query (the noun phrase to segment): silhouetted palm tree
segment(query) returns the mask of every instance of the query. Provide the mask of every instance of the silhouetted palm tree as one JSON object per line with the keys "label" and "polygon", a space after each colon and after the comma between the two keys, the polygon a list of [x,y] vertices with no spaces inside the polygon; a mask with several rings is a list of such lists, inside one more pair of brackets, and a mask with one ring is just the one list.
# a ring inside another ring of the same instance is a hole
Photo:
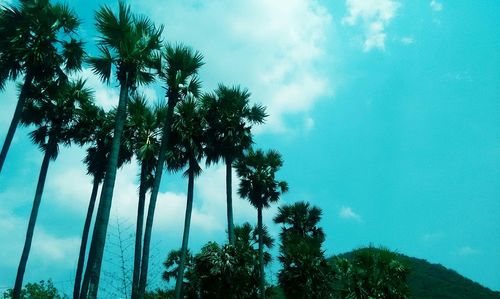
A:
{"label": "silhouetted palm tree", "polygon": [[283,163],[280,155],[277,151],[271,150],[265,153],[261,150],[256,150],[250,149],[245,155],[237,160],[236,165],[237,174],[240,178],[240,183],[238,193],[243,198],[247,198],[253,206],[257,209],[258,215],[259,246],[260,288],[261,298],[265,298],[265,286],[262,231],[263,227],[262,214],[262,209],[269,207],[270,204],[279,200],[281,194],[288,191],[288,184],[284,181],[279,181],[275,180],[275,173],[282,167]]}
{"label": "silhouetted palm tree", "polygon": [[104,248],[116,174],[121,139],[126,118],[126,108],[130,90],[135,88],[138,84],[148,84],[154,81],[154,75],[147,71],[153,67],[157,67],[162,27],[158,28],[146,17],[139,17],[132,14],[129,6],[119,1],[119,8],[117,16],[108,6],[103,6],[96,12],[96,27],[101,36],[98,43],[98,47],[101,53],[100,57],[93,57],[89,59],[92,69],[105,83],[110,81],[113,66],[116,67],[116,78],[120,85],[120,93],[116,116],[112,145],[107,165],[92,238],[88,261],[80,297],[96,298],[97,294]]}
{"label": "silhouetted palm tree", "polygon": [[[82,276],[89,233],[99,187],[104,177],[107,163],[111,148],[113,127],[115,116],[115,109],[107,113],[101,108],[93,105],[84,107],[82,114],[76,126],[73,139],[81,146],[90,143],[86,151],[87,153],[83,161],[87,167],[87,173],[93,177],[93,186],[83,230],[77,265],[73,295],[75,299],[79,298]],[[118,162],[118,168],[131,159],[131,149],[126,140],[122,140]]]}
{"label": "silhouetted palm tree", "polygon": [[129,128],[131,141],[134,151],[136,157],[140,166],[138,207],[135,244],[133,277],[132,290],[132,298],[137,298],[140,296],[139,291],[140,267],[141,267],[143,233],[144,225],[144,214],[146,193],[152,186],[154,168],[156,165],[159,146],[159,141],[162,123],[165,109],[161,106],[157,106],[155,110],[151,109],[148,105],[146,100],[142,95],[135,94],[129,104],[129,113],[127,125]]}
{"label": "silhouetted palm tree", "polygon": [[173,171],[177,171],[187,167],[184,175],[188,177],[187,201],[185,219],[178,276],[176,284],[175,295],[177,299],[181,298],[185,264],[188,245],[191,218],[193,203],[194,181],[195,177],[199,175],[202,170],[199,164],[204,155],[205,138],[204,123],[204,118],[198,102],[194,97],[188,96],[186,99],[177,105],[172,125],[172,132],[169,144],[169,150],[167,154],[167,158],[168,168]]}
{"label": "silhouetted palm tree", "polygon": [[143,254],[141,263],[140,280],[139,284],[140,294],[144,294],[147,282],[147,278],[151,235],[155,209],[168,146],[171,130],[172,119],[176,105],[185,97],[188,95],[198,97],[201,84],[196,75],[199,69],[203,64],[203,56],[198,52],[193,51],[191,48],[181,45],[174,46],[167,45],[162,54],[162,61],[164,61],[161,68],[160,76],[166,84],[167,110],[163,124],[161,142],[154,178],[148,210],[144,235],[144,239]]}
{"label": "silhouetted palm tree", "polygon": [[65,5],[59,4],[52,4],[48,1],[36,0],[25,0],[20,2],[20,6],[1,6],[0,11],[0,68],[0,89],[2,89],[8,79],[15,80],[22,75],[24,76],[16,108],[13,117],[0,153],[0,172],[1,172],[9,149],[27,99],[27,93],[34,83],[57,79],[63,81],[67,80],[65,72],[72,72],[81,68],[82,58],[84,54],[83,43],[73,38],[80,23],[74,12]]}
{"label": "silhouetted palm tree", "polygon": [[279,259],[283,267],[278,274],[278,280],[287,298],[332,298],[333,270],[330,264],[325,259],[323,250],[321,248],[325,238],[323,231],[318,225],[321,218],[321,209],[315,206],[311,207],[309,203],[305,202],[296,202],[296,203],[280,207],[277,214],[274,219],[274,223],[282,224],[280,251]]}
{"label": "silhouetted palm tree", "polygon": [[203,106],[206,111],[207,125],[207,148],[206,152],[207,160],[207,164],[216,163],[221,159],[226,163],[226,187],[227,209],[228,239],[230,244],[234,244],[232,196],[232,163],[243,154],[243,151],[251,146],[252,142],[251,125],[256,124],[263,123],[266,116],[264,107],[260,105],[256,105],[250,106],[249,100],[250,94],[247,89],[242,89],[238,86],[228,87],[220,84],[217,90],[212,94],[207,94],[202,97]]}
{"label": "silhouetted palm tree", "polygon": [[72,138],[73,128],[76,122],[78,114],[78,110],[83,106],[88,105],[91,100],[91,92],[84,87],[84,81],[79,81],[60,84],[54,81],[33,86],[27,95],[30,100],[25,106],[23,110],[22,121],[24,125],[35,125],[37,128],[30,133],[31,139],[44,152],[44,156],[37,185],[35,196],[31,213],[25,242],[16,278],[13,294],[13,298],[19,298],[28,257],[30,250],[36,221],[43,191],[48,168],[50,160],[56,160],[59,150],[59,144],[70,145]]}

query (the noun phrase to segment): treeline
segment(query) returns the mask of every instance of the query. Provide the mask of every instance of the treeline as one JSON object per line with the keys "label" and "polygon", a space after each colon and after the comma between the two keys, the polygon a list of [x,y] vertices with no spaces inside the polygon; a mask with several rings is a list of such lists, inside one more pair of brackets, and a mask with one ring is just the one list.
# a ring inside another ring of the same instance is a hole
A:
{"label": "treeline", "polygon": [[[127,4],[120,1],[116,11],[105,5],[96,10],[97,55],[88,54],[83,46],[87,43],[78,36],[80,21],[75,13],[68,5],[42,0],[22,0],[16,5],[1,6],[0,18],[0,88],[10,80],[19,82],[18,102],[0,154],[0,173],[4,166],[17,127],[21,124],[33,129],[29,135],[32,141],[44,153],[25,240],[14,286],[9,296],[16,299],[28,296],[22,286],[49,165],[57,159],[61,146],[77,145],[86,149],[84,162],[93,181],[75,274],[73,298],[97,298],[113,193],[118,168],[135,158],[140,166],[131,298],[144,298],[146,294],[152,228],[159,189],[164,171],[181,172],[187,177],[187,201],[181,249],[169,255],[164,279],[175,279],[174,297],[231,298],[264,298],[266,294],[265,267],[271,256],[264,251],[273,244],[263,224],[263,210],[279,200],[281,195],[288,191],[288,184],[275,176],[284,163],[278,151],[253,148],[252,126],[264,123],[267,116],[265,106],[250,103],[251,93],[245,88],[220,84],[215,91],[203,91],[198,73],[204,63],[202,54],[188,46],[163,40],[163,26],[154,24],[148,17],[133,13]],[[317,225],[322,211],[305,203],[281,207],[274,221],[282,225],[279,261],[284,265],[279,275],[280,287],[288,298],[327,298],[335,295],[335,290],[348,290],[350,285],[334,288],[334,276],[344,272],[348,280],[357,268],[350,262],[341,261],[333,268],[325,259],[321,247],[325,235]],[[188,250],[195,178],[201,175],[203,162],[210,165],[222,162],[226,167],[227,223],[227,244],[209,243],[194,257]],[[96,103],[93,92],[79,73],[85,64],[105,83],[117,83],[119,88],[116,108],[106,111]],[[257,225],[234,226],[231,190],[234,168],[240,180],[238,195],[252,203],[257,212]],[[164,104],[151,105],[138,88],[158,81],[166,91]],[[149,207],[145,199],[149,193]],[[51,284],[41,286],[52,289]],[[93,214],[96,219],[92,227]]]}

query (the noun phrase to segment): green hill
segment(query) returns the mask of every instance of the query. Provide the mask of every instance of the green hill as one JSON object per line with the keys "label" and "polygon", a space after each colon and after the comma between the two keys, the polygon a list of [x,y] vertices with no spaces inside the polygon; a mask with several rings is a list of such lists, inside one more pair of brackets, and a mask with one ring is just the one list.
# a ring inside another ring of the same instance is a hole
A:
{"label": "green hill", "polygon": [[408,282],[413,298],[418,299],[429,299],[433,298],[448,299],[490,299],[500,298],[500,292],[493,291],[459,274],[453,270],[446,268],[439,264],[432,264],[425,260],[404,256],[401,255],[402,259],[410,265],[411,271],[408,278]]}
{"label": "green hill", "polygon": [[[408,284],[411,292],[412,298],[419,299],[496,299],[500,299],[500,292],[493,291],[459,274],[455,271],[447,268],[439,264],[432,264],[425,260],[406,256],[398,253],[399,258],[410,268],[410,273],[408,277]],[[349,258],[356,251],[352,251],[339,256]]]}

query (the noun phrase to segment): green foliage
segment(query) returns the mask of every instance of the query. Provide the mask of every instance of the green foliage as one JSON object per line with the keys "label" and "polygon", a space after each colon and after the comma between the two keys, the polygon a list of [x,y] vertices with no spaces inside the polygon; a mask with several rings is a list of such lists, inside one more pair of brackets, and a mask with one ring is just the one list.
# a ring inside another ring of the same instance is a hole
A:
{"label": "green foliage", "polygon": [[[390,253],[399,263],[405,266],[408,271],[406,279],[409,290],[408,298],[419,299],[493,299],[500,298],[500,293],[491,290],[482,286],[481,285],[466,278],[454,271],[446,268],[438,264],[432,264],[424,260],[406,256],[401,254]],[[360,249],[331,258],[330,262],[336,265],[336,267],[344,267],[345,270],[357,255],[370,253],[376,256],[377,252],[386,251],[371,247]],[[336,286],[340,290],[341,283]]]}
{"label": "green foliage", "polygon": [[298,202],[293,204],[280,207],[274,221],[278,224],[282,224],[280,251],[280,255],[279,259],[283,267],[278,274],[278,278],[282,289],[287,298],[328,298],[332,296],[332,283],[334,278],[332,266],[326,261],[321,247],[325,237],[323,231],[318,225],[321,218],[321,210],[317,207],[311,207],[307,202]]}
{"label": "green foliage", "polygon": [[[38,283],[29,283],[21,290],[20,299],[61,299],[69,298],[65,295],[61,295],[58,291],[53,284],[52,280],[49,279],[48,281],[43,281],[43,280]],[[9,299],[13,298],[12,295],[12,289],[8,289],[3,295],[3,299]]]}
{"label": "green foliage", "polygon": [[[235,245],[220,245],[214,242],[210,242],[205,245],[197,255],[193,256],[188,253],[183,285],[183,293],[186,298],[257,298],[258,290],[258,270],[259,272],[257,241],[258,237],[257,228],[253,228],[248,222],[240,226],[235,227]],[[178,266],[180,261],[180,251],[171,251],[164,265],[167,268],[162,277],[167,281],[177,277]],[[273,244],[273,240],[268,234],[265,229],[263,239],[266,247],[271,248]],[[269,252],[265,252],[265,264],[269,263],[271,259]]]}
{"label": "green foliage", "polygon": [[337,296],[340,298],[358,298],[360,299],[383,298],[405,299],[411,297],[407,283],[407,279],[409,272],[409,267],[402,261],[396,253],[384,248],[379,248],[369,247],[367,248],[359,249],[349,254],[348,258],[344,257],[337,257],[333,259],[335,269],[337,274],[336,289]]}

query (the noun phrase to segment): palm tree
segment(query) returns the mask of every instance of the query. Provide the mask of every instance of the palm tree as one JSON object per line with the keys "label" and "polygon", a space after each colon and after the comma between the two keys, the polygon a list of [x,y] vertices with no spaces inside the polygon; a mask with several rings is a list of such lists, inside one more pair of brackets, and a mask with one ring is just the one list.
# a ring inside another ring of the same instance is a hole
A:
{"label": "palm tree", "polygon": [[[78,260],[73,294],[73,298],[79,298],[83,270],[88,238],[96,200],[99,187],[104,177],[107,161],[110,153],[112,138],[113,121],[116,114],[114,110],[107,113],[101,108],[93,105],[89,106],[84,106],[82,110],[82,114],[76,125],[73,140],[81,146],[90,143],[90,145],[87,149],[87,153],[83,161],[87,166],[87,173],[93,177],[93,186],[83,230]],[[122,142],[118,164],[118,168],[131,159],[131,154],[130,147],[124,142]]]}
{"label": "palm tree", "polygon": [[87,105],[91,100],[91,92],[84,87],[84,81],[78,81],[61,84],[55,81],[34,86],[27,95],[32,101],[26,103],[23,111],[22,120],[23,124],[28,125],[34,125],[38,128],[30,133],[31,139],[44,152],[44,156],[40,172],[35,195],[24,246],[16,278],[13,294],[13,298],[20,298],[23,279],[32,241],[34,230],[50,160],[56,160],[58,153],[60,144],[68,145],[71,143],[73,128],[77,119],[78,111],[82,106]]}
{"label": "palm tree", "polygon": [[190,48],[179,44],[175,46],[167,45],[162,53],[162,57],[165,62],[162,66],[160,76],[166,84],[167,110],[163,124],[161,142],[157,163],[155,170],[144,234],[143,254],[141,264],[139,288],[139,293],[144,294],[147,282],[149,255],[151,235],[155,209],[168,146],[170,140],[172,121],[174,109],[179,102],[188,95],[198,97],[201,84],[197,77],[198,70],[203,64],[203,56],[198,52],[194,51]]}
{"label": "palm tree", "polygon": [[250,149],[245,155],[238,159],[236,166],[237,173],[240,178],[240,184],[238,192],[242,198],[247,198],[253,206],[257,209],[258,215],[259,246],[260,288],[260,294],[261,298],[265,298],[265,283],[264,270],[263,241],[262,234],[263,230],[262,209],[269,207],[272,202],[277,202],[282,194],[288,191],[288,184],[284,181],[279,181],[275,180],[275,173],[282,167],[283,163],[281,156],[277,151],[271,150],[265,153],[261,150],[256,150]]}
{"label": "palm tree", "polygon": [[80,23],[74,12],[65,5],[59,4],[52,4],[48,1],[36,0],[25,0],[20,2],[19,7],[13,6],[1,6],[0,11],[0,64],[0,90],[4,87],[7,80],[15,80],[24,74],[24,78],[15,111],[0,153],[0,172],[1,172],[17,127],[20,121],[22,112],[27,100],[27,93],[35,82],[42,82],[56,78],[63,81],[67,79],[65,73],[81,69],[82,59],[84,54],[83,43],[73,38]]}
{"label": "palm tree", "polygon": [[132,298],[140,297],[139,290],[140,271],[142,254],[142,239],[144,223],[144,216],[146,193],[151,187],[154,168],[156,164],[159,145],[160,130],[162,118],[165,109],[161,106],[156,107],[154,111],[148,107],[146,99],[142,96],[135,94],[129,104],[129,116],[127,125],[131,134],[131,141],[135,154],[140,166],[138,211],[137,218],[136,235],[134,259],[133,281],[132,286]]}
{"label": "palm tree", "polygon": [[227,208],[228,238],[230,244],[234,244],[234,232],[232,200],[232,165],[234,161],[242,155],[244,150],[249,148],[253,142],[252,139],[251,128],[252,124],[258,124],[263,123],[266,116],[265,111],[265,107],[258,105],[250,106],[249,102],[250,94],[247,89],[242,89],[238,86],[228,87],[220,84],[214,94],[207,94],[202,97],[202,101],[204,106],[207,111],[207,137],[208,143],[206,152],[207,160],[207,164],[217,163],[221,159],[226,163],[226,186]]}
{"label": "palm tree", "polygon": [[116,115],[112,145],[107,165],[96,218],[85,276],[81,292],[81,297],[95,298],[97,294],[106,235],[110,212],[122,134],[126,116],[127,102],[130,90],[135,88],[138,84],[148,84],[154,82],[154,75],[147,70],[157,65],[158,59],[157,51],[160,47],[162,27],[158,28],[146,17],[139,17],[132,14],[129,6],[120,1],[118,15],[114,14],[110,7],[104,5],[96,12],[96,27],[101,35],[98,44],[101,56],[89,58],[93,70],[104,81],[109,83],[113,66],[116,66],[116,78],[120,85],[120,92]]}
{"label": "palm tree", "polygon": [[184,269],[186,262],[186,256],[188,248],[188,243],[193,202],[194,184],[195,177],[199,175],[202,170],[199,164],[204,155],[205,136],[204,125],[204,118],[198,102],[194,97],[188,96],[185,100],[177,105],[172,125],[172,134],[169,143],[169,151],[167,155],[168,168],[173,171],[177,171],[187,166],[187,170],[183,174],[188,177],[187,203],[179,267],[175,291],[175,299],[181,298],[182,288],[184,277]]}
{"label": "palm tree", "polygon": [[290,205],[285,205],[279,208],[278,212],[273,221],[278,224],[282,224],[280,251],[280,255],[279,259],[283,267],[280,271],[278,275],[279,282],[287,298],[330,298],[332,294],[333,271],[332,268],[325,258],[323,250],[321,248],[325,238],[323,231],[318,225],[321,218],[321,209],[315,206],[311,207],[309,203],[305,202],[297,202]]}

